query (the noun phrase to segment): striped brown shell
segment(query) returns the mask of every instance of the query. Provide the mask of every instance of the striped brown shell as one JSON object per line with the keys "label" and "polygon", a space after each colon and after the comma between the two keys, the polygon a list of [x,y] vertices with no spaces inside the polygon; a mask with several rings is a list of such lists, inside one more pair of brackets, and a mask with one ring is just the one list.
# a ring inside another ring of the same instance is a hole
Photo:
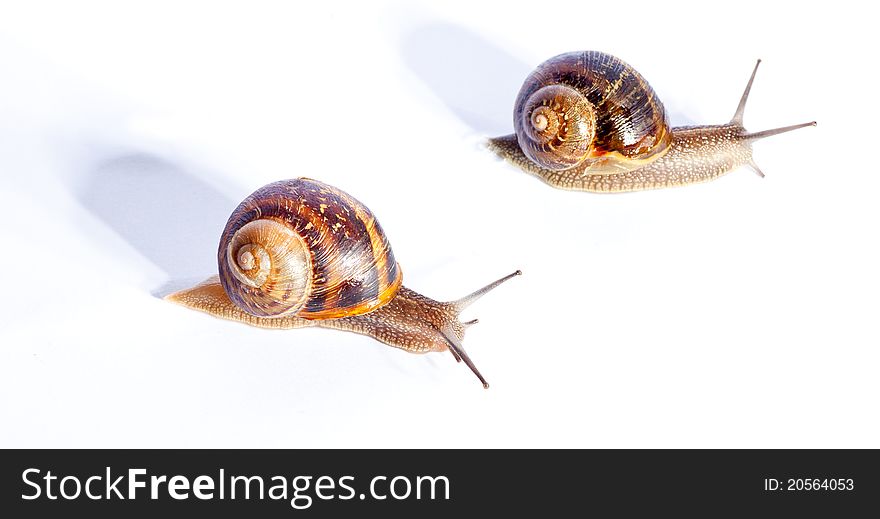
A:
{"label": "striped brown shell", "polygon": [[518,95],[514,111],[514,124],[519,146],[530,159],[542,167],[555,170],[564,170],[580,165],[586,174],[618,173],[636,168],[663,156],[671,141],[671,133],[665,109],[646,80],[630,66],[616,57],[596,51],[564,53],[546,61],[528,76]]}
{"label": "striped brown shell", "polygon": [[383,231],[373,214],[361,203],[343,191],[315,180],[300,178],[276,182],[262,187],[245,199],[231,215],[222,236],[218,251],[220,281],[229,298],[242,310],[257,316],[297,316],[308,319],[330,319],[367,313],[385,304],[395,296],[401,284],[402,274]]}

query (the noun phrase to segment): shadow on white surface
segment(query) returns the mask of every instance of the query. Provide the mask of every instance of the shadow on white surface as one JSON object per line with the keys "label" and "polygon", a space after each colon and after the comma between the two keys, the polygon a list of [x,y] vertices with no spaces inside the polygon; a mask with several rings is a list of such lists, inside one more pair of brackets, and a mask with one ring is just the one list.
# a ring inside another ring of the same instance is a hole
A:
{"label": "shadow on white surface", "polygon": [[531,67],[480,36],[462,27],[442,22],[436,22],[420,26],[403,36],[401,50],[405,62],[420,79],[463,121],[476,131],[488,135],[512,132],[512,110],[516,95]]}
{"label": "shadow on white surface", "polygon": [[[526,77],[537,67],[538,63],[529,64],[519,59],[477,34],[463,27],[447,23],[434,22],[417,27],[406,34],[401,42],[401,51],[406,64],[448,107],[457,116],[475,131],[488,137],[513,133],[512,115],[516,97]],[[673,126],[684,126],[698,124],[691,116],[681,111],[673,100],[672,106],[666,106],[670,121]],[[569,50],[591,50],[585,48]]]}
{"label": "shadow on white surface", "polygon": [[217,269],[214,255],[223,226],[237,203],[178,165],[153,154],[143,153],[129,153],[105,160],[92,169],[83,184],[78,196],[83,205],[103,221],[139,252],[167,274],[167,283],[151,292],[159,297],[207,277]]}

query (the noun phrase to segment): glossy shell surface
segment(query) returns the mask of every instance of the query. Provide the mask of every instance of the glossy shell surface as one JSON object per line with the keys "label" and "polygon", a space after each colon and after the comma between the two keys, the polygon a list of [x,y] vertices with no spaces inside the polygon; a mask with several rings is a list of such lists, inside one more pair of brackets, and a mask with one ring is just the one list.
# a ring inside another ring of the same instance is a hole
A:
{"label": "glossy shell surface", "polygon": [[301,178],[272,183],[259,189],[243,201],[231,215],[224,230],[218,250],[219,277],[224,290],[237,307],[255,316],[297,316],[307,319],[329,319],[363,314],[384,305],[395,296],[401,285],[402,274],[383,230],[368,208],[343,191],[315,180]]}
{"label": "glossy shell surface", "polygon": [[615,173],[634,169],[659,158],[667,151],[671,140],[671,130],[664,107],[649,84],[635,69],[616,57],[596,51],[564,53],[546,61],[528,76],[517,98],[514,113],[514,124],[518,142],[524,153],[539,165],[549,169],[562,170],[586,164],[585,172],[590,174]]}

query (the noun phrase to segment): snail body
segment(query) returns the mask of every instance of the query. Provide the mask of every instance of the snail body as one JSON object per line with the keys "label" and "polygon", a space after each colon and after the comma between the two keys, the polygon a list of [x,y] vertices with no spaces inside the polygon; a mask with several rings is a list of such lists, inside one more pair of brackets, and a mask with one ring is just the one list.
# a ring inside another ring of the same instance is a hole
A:
{"label": "snail body", "polygon": [[515,272],[459,300],[441,303],[402,286],[402,273],[383,230],[368,208],[343,191],[312,179],[299,178],[270,184],[249,195],[232,213],[222,234],[217,254],[219,274],[194,287],[168,295],[167,300],[222,318],[264,328],[287,329],[318,327],[348,331],[369,336],[385,344],[414,353],[450,351],[458,361],[464,361],[487,388],[486,382],[461,345],[466,327],[477,321],[461,322],[458,316],[461,311],[489,291],[521,272]]}
{"label": "snail body", "polygon": [[517,98],[514,111],[515,134],[491,139],[488,146],[500,157],[557,188],[597,192],[626,192],[701,183],[717,178],[741,166],[749,166],[759,175],[764,176],[752,158],[752,143],[762,138],[816,124],[811,122],[754,133],[747,132],[743,125],[744,108],[757,70],[756,65],[732,120],[728,124],[684,127],[671,127],[663,105],[649,84],[638,72],[618,58],[600,52],[589,51],[562,54],[543,63],[527,78]]}

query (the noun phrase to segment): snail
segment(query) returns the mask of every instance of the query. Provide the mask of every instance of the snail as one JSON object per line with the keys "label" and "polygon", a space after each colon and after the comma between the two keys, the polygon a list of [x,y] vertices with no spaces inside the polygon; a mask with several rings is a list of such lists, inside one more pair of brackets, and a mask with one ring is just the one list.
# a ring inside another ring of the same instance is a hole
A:
{"label": "snail", "polygon": [[290,329],[315,326],[353,332],[369,336],[385,344],[415,353],[449,350],[458,362],[464,361],[487,389],[488,384],[462,347],[465,329],[478,321],[460,322],[458,314],[488,292],[522,272],[516,271],[456,301],[439,302],[402,286],[402,273],[383,230],[369,209],[344,191],[312,179],[300,178],[270,183],[251,194],[232,213],[222,234],[218,251],[219,274],[194,287],[168,295],[165,299],[214,316],[263,328]]}
{"label": "snail", "polygon": [[765,176],[752,158],[752,143],[760,139],[808,126],[816,126],[816,121],[752,133],[747,132],[743,125],[744,110],[760,60],[756,64],[733,117],[728,124],[671,128],[663,105],[647,81],[633,68],[615,56],[595,51],[564,53],[546,61],[528,76],[518,95],[514,110],[515,134],[490,139],[488,145],[498,156],[560,189],[600,192],[626,192],[707,182],[742,166],[748,166],[760,176]]}

